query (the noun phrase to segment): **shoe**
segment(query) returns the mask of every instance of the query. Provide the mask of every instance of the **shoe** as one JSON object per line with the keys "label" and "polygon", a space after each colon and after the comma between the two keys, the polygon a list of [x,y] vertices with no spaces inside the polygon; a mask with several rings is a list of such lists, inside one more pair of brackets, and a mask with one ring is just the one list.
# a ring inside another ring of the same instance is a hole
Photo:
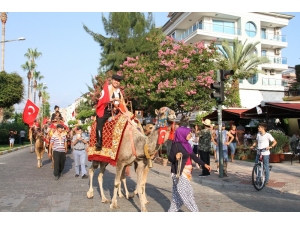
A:
{"label": "shoe", "polygon": [[82,179],[84,179],[88,178],[88,177],[85,173],[82,177]]}
{"label": "shoe", "polygon": [[218,170],[213,171],[216,173],[217,173],[220,171]]}
{"label": "shoe", "polygon": [[63,177],[63,173],[62,174],[61,172],[60,177]]}
{"label": "shoe", "polygon": [[265,186],[268,186],[270,184],[267,182],[266,181]]}
{"label": "shoe", "polygon": [[57,176],[55,176],[55,180],[58,180],[60,178]]}
{"label": "shoe", "polygon": [[200,174],[199,177],[205,177],[209,176],[209,174],[207,175]]}
{"label": "shoe", "polygon": [[77,175],[76,173],[75,177],[79,177],[78,173]]}

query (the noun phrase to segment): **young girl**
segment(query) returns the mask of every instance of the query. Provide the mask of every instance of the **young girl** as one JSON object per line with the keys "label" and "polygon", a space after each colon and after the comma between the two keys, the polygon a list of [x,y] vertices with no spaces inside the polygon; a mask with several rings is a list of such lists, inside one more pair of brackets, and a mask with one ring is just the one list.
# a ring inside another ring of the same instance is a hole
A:
{"label": "young girl", "polygon": [[229,131],[233,136],[234,138],[232,142],[231,142],[229,146],[231,151],[231,162],[234,162],[234,156],[237,144],[237,142],[239,146],[239,139],[238,141],[236,126],[234,125],[232,125],[230,131]]}

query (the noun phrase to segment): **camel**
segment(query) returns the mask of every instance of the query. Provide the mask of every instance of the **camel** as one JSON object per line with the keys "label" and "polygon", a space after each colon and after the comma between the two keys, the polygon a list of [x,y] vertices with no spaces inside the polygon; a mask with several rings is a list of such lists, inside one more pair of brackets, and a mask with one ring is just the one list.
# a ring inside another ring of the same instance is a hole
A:
{"label": "camel", "polygon": [[30,153],[33,153],[34,152],[33,147],[35,145],[35,141],[34,136],[35,131],[34,127],[30,127],[28,131],[28,138],[30,141]]}
{"label": "camel", "polygon": [[42,165],[42,163],[43,155],[45,150],[44,143],[44,138],[42,133],[40,132],[36,135],[35,146],[35,152],[37,156],[37,166],[39,169]]}
{"label": "camel", "polygon": [[[144,133],[140,131],[129,122],[125,129],[122,141],[120,145],[119,153],[116,165],[116,174],[114,184],[114,192],[110,207],[112,209],[120,208],[117,203],[117,194],[121,197],[120,189],[121,181],[123,182],[125,190],[126,198],[128,198],[129,194],[127,188],[125,178],[125,167],[134,163],[137,175],[137,184],[135,193],[139,195],[141,207],[141,212],[147,211],[145,204],[148,202],[146,198],[145,189],[146,179],[148,172],[147,165],[149,168],[149,162],[152,162],[149,156],[154,156],[157,150],[156,148],[158,136],[159,135],[158,131],[152,131],[148,137],[144,135]],[[93,194],[92,179],[94,174],[94,170],[100,166],[100,172],[98,178],[98,180],[103,204],[109,202],[104,195],[103,188],[103,175],[106,167],[108,163],[103,162],[93,161],[90,170],[89,168],[90,186],[89,190],[87,193],[87,198],[92,198]],[[176,115],[174,114],[170,114],[170,121],[175,121]],[[134,152],[133,147],[131,143],[133,143],[136,152]],[[130,196],[134,196],[134,192],[133,194]]]}

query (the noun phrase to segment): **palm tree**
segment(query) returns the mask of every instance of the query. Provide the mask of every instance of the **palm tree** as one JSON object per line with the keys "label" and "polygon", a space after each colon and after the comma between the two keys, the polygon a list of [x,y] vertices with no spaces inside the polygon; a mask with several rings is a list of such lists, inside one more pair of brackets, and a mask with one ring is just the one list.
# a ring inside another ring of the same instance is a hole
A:
{"label": "palm tree", "polygon": [[1,12],[1,16],[2,28],[2,71],[4,71],[4,53],[5,41],[4,43],[5,39],[5,26],[7,19],[7,13],[5,12]]}
{"label": "palm tree", "polygon": [[[24,55],[28,60],[30,64],[32,64],[36,65],[35,63],[35,59],[38,59],[41,55],[42,57],[42,53],[37,51],[37,48],[33,49],[30,49],[30,47]],[[33,89],[33,84],[31,87],[31,95],[32,97]],[[33,82],[35,85],[35,78],[36,77],[32,76]],[[31,69],[31,73],[33,76],[34,72],[35,67],[32,71]],[[35,101],[34,102],[35,104]]]}
{"label": "palm tree", "polygon": [[[37,83],[36,90],[38,91],[39,103],[39,107],[41,108],[41,101],[42,93],[43,91],[44,93],[47,88],[44,83],[39,83],[38,85]],[[39,115],[40,114],[39,118],[40,116],[40,118],[41,123],[44,116],[43,114],[44,114],[42,110],[41,109]]]}
{"label": "palm tree", "polygon": [[36,93],[38,82],[36,81],[39,81],[45,77],[39,73],[41,72],[37,71],[34,71],[33,74],[33,78],[34,82],[33,86],[34,92],[34,103],[36,103]]}
{"label": "palm tree", "polygon": [[27,75],[28,81],[28,99],[31,99],[31,94],[30,89],[31,85],[32,71],[35,69],[36,65],[35,63],[31,63],[27,61],[26,60],[25,64],[22,64],[21,67],[24,71],[28,71]]}
{"label": "palm tree", "polygon": [[230,90],[232,98],[227,98],[227,102],[224,103],[231,107],[241,107],[241,103],[239,93],[239,79],[243,79],[248,78],[253,76],[259,72],[258,66],[269,62],[268,57],[258,57],[255,53],[256,47],[260,42],[251,43],[247,43],[247,40],[243,43],[236,38],[233,42],[232,47],[226,39],[222,43],[222,47],[219,47],[221,54],[219,61],[219,65],[221,69],[227,69],[234,70],[234,75],[229,79],[231,82],[231,90]]}

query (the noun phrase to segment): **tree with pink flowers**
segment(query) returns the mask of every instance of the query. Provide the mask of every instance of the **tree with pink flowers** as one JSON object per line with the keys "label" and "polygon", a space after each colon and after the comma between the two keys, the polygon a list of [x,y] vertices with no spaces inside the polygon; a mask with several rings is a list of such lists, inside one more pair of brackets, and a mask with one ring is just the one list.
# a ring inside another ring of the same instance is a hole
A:
{"label": "tree with pink flowers", "polygon": [[[171,37],[167,36],[164,41],[159,44],[156,51],[151,54],[134,57],[128,57],[120,67],[124,78],[125,90],[124,88],[125,95],[133,101],[135,108],[142,109],[149,111],[165,106],[169,107],[179,113],[190,112],[197,110],[201,110],[210,111],[216,104],[215,100],[210,97],[211,92],[210,85],[216,77],[216,70],[215,60],[219,54],[213,41],[206,47],[203,42],[199,42],[192,46],[188,45],[181,41],[177,42]],[[157,41],[154,37],[146,39],[150,42]]]}

